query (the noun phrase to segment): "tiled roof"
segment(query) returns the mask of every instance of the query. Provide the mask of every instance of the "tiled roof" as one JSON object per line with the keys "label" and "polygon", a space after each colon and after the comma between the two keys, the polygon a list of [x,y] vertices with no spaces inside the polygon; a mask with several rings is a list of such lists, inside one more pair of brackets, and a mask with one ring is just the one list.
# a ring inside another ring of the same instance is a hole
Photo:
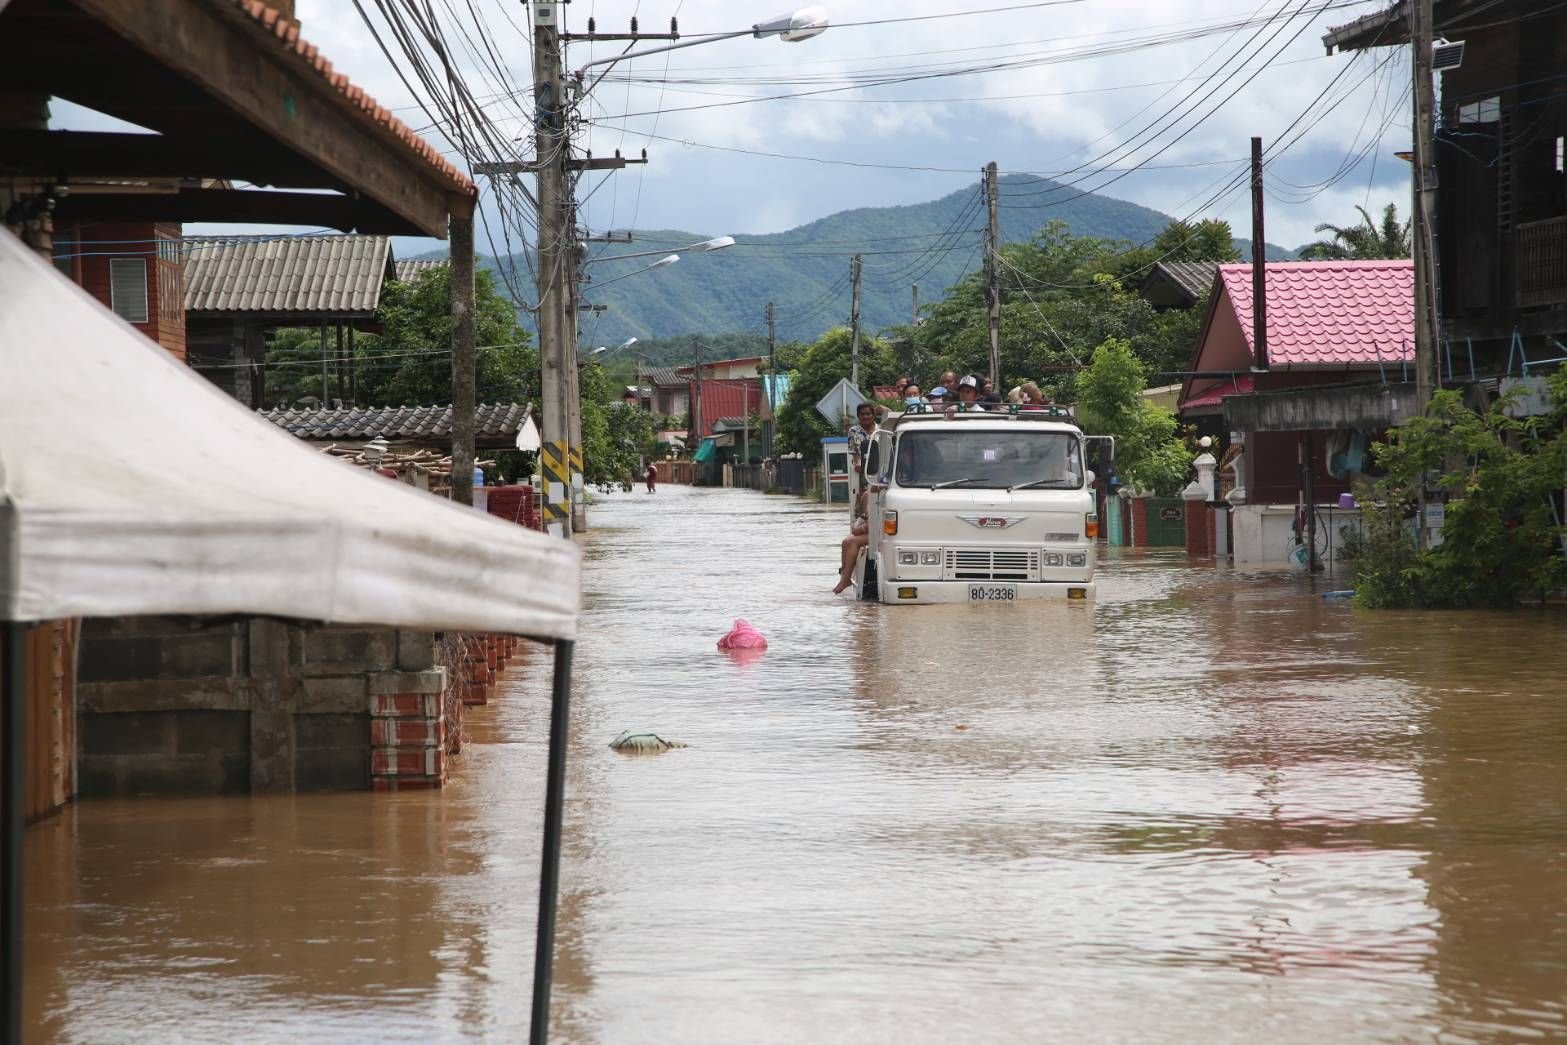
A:
{"label": "tiled roof", "polygon": [[[1330,261],[1276,263],[1266,266],[1268,367],[1339,367],[1400,360],[1411,354],[1414,337],[1413,266],[1410,260]],[[1251,264],[1226,264],[1219,267],[1220,280],[1243,330],[1248,349],[1254,354]]]}
{"label": "tiled roof", "polygon": [[1237,374],[1233,378],[1221,380],[1206,389],[1191,396],[1180,403],[1180,411],[1188,411],[1205,408],[1220,407],[1223,396],[1246,394],[1255,391],[1255,376],[1248,374]]}
{"label": "tiled roof", "polygon": [[1198,261],[1196,262],[1161,262],[1152,269],[1144,284],[1157,276],[1162,275],[1194,299],[1202,297],[1211,288],[1219,263],[1212,261]]}
{"label": "tiled roof", "polygon": [[342,73],[336,72],[315,46],[300,36],[298,24],[282,17],[278,11],[257,0],[229,0],[239,9],[277,38],[286,49],[299,56],[302,63],[324,79],[366,117],[401,142],[447,180],[455,190],[472,195],[478,192],[473,182],[433,147]]}
{"label": "tiled roof", "polygon": [[641,379],[656,387],[683,387],[689,383],[689,379],[680,375],[674,367],[653,367],[643,369],[640,373]]}
{"label": "tiled roof", "polygon": [[303,237],[248,236],[185,238],[185,308],[188,313],[241,313],[343,315],[370,315],[376,311],[382,284],[392,277],[390,237],[365,235],[326,235]]}
{"label": "tiled roof", "polygon": [[[366,441],[379,436],[391,442],[410,442],[450,439],[452,407],[445,406],[302,409],[278,408],[261,412],[261,416],[299,438],[317,442],[346,441]],[[482,440],[514,437],[528,416],[529,405],[515,403],[478,404],[475,414],[476,439]]]}
{"label": "tiled roof", "polygon": [[448,266],[448,261],[444,259],[418,259],[418,260],[395,261],[395,278],[401,282],[409,282],[417,280],[426,272]]}

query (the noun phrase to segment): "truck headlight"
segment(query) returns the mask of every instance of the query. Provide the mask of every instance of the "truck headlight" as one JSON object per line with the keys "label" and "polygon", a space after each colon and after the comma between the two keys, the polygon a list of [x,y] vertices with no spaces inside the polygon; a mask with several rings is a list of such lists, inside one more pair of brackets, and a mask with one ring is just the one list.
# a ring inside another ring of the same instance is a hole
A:
{"label": "truck headlight", "polygon": [[1067,565],[1071,567],[1085,567],[1087,558],[1086,553],[1075,553],[1067,556]]}
{"label": "truck headlight", "polygon": [[1059,567],[1063,565],[1063,554],[1055,552],[1045,552],[1042,558],[1043,564],[1047,567]]}
{"label": "truck headlight", "polygon": [[910,550],[899,550],[897,554],[897,560],[899,565],[917,565],[919,557],[917,552]]}
{"label": "truck headlight", "polygon": [[921,551],[920,556],[920,565],[939,565],[941,561],[941,555],[939,551]]}

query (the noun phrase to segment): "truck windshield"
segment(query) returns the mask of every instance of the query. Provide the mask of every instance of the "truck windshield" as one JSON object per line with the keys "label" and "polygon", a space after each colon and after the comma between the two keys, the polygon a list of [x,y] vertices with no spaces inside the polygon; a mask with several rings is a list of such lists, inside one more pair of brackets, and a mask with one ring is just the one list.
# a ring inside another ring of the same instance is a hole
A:
{"label": "truck windshield", "polygon": [[956,425],[937,429],[906,431],[897,438],[895,480],[899,486],[939,488],[1081,488],[1083,479],[1079,439],[1068,433],[1019,430],[975,430]]}

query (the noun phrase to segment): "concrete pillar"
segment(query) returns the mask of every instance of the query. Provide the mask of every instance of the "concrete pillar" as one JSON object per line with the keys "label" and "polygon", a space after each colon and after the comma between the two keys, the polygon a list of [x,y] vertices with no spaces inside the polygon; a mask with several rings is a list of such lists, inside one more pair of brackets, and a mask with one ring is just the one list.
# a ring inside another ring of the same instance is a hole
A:
{"label": "concrete pillar", "polygon": [[1207,502],[1208,491],[1195,481],[1183,490],[1181,495],[1184,502],[1185,546],[1188,556],[1205,558],[1212,555],[1210,512]]}
{"label": "concrete pillar", "polygon": [[249,718],[250,742],[250,789],[252,793],[289,792],[294,789],[295,748],[296,744],[294,715],[297,707],[297,692],[301,684],[299,668],[291,649],[291,628],[283,622],[254,617],[249,622],[250,689],[251,706]]}

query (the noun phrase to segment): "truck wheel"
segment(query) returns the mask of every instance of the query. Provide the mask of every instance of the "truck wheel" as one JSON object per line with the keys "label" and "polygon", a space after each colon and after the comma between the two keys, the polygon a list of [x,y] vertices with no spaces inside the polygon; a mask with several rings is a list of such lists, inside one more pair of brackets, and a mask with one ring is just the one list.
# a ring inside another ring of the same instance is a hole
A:
{"label": "truck wheel", "polygon": [[879,596],[877,561],[873,558],[867,557],[864,567],[862,580],[861,599],[868,601],[875,601]]}

